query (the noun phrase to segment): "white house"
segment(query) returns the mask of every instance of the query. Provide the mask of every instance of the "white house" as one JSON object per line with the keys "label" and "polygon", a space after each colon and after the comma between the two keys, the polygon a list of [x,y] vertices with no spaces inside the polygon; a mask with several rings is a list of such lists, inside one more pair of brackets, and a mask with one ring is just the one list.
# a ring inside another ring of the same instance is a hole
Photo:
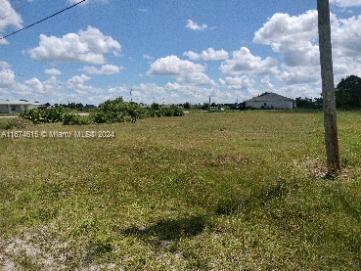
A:
{"label": "white house", "polygon": [[36,108],[41,104],[37,103],[34,103],[26,101],[21,100],[19,101],[11,101],[5,100],[7,101],[1,100],[0,101],[0,113],[4,113],[11,114],[19,113]]}
{"label": "white house", "polygon": [[296,104],[295,100],[279,95],[275,93],[266,92],[258,96],[244,102],[244,106],[247,108],[262,109],[292,109],[296,108]]}

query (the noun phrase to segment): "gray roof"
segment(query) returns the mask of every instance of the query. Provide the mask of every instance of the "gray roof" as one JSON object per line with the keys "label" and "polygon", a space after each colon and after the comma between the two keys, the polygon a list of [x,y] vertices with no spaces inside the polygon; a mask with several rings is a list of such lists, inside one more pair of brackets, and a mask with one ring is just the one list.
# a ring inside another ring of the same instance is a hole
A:
{"label": "gray roof", "polygon": [[0,105],[39,105],[39,103],[30,102],[22,101],[16,101],[0,100]]}
{"label": "gray roof", "polygon": [[285,101],[294,102],[294,100],[280,95],[275,93],[267,92],[244,102],[264,102],[281,101]]}

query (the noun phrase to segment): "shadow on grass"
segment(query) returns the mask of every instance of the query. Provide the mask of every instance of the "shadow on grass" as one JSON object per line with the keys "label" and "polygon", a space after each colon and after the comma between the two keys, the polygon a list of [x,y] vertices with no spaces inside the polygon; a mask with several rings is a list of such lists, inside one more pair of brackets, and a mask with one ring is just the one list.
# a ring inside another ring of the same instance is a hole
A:
{"label": "shadow on grass", "polygon": [[190,237],[195,236],[201,234],[208,224],[208,220],[203,216],[191,216],[193,217],[175,219],[161,220],[154,224],[148,227],[143,228],[131,227],[122,231],[122,234],[130,236],[134,236],[139,237],[146,240],[151,239],[159,241],[176,241],[184,237]]}
{"label": "shadow on grass", "polygon": [[264,187],[255,191],[248,195],[237,195],[233,194],[223,198],[218,201],[216,208],[216,215],[232,215],[240,211],[241,211],[247,214],[253,209],[264,206],[271,201],[281,199],[286,196],[289,191],[285,184],[278,184]]}

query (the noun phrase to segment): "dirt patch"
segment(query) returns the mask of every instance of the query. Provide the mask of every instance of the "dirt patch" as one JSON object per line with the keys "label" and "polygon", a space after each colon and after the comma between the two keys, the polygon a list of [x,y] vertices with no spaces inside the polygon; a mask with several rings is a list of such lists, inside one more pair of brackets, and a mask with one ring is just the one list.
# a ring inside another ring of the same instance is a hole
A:
{"label": "dirt patch", "polygon": [[39,231],[28,231],[18,235],[6,241],[2,240],[0,243],[0,265],[3,270],[13,271],[24,270],[66,270],[66,263],[69,256],[67,253],[67,244],[55,239],[47,233],[46,229],[42,229]]}

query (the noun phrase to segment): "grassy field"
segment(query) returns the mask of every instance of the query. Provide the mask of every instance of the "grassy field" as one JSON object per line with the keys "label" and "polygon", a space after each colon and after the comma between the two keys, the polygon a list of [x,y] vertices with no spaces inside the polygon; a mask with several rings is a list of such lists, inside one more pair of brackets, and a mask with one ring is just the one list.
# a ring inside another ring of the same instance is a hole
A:
{"label": "grassy field", "polygon": [[325,169],[323,138],[322,115],[317,113],[262,112],[260,111],[231,113],[191,113],[182,118],[145,119],[133,124],[122,124],[76,127],[67,127],[60,125],[44,125],[29,127],[35,130],[111,130],[116,132],[116,139],[1,139],[0,150],[0,262],[5,270],[266,270],[361,270],[361,113],[339,113],[339,123],[343,170],[338,178],[332,181],[322,179]]}

